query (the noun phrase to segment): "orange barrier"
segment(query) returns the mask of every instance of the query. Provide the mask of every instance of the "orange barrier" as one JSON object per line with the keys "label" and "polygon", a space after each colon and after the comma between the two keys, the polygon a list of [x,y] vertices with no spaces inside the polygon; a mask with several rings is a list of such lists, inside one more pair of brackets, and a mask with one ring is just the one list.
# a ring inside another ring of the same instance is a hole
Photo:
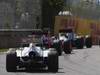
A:
{"label": "orange barrier", "polygon": [[56,16],[55,19],[54,32],[56,34],[60,33],[59,32],[59,30],[63,29],[72,28],[75,33],[81,35],[85,36],[86,35],[91,35],[93,38],[94,42],[98,43],[96,42],[99,40],[100,34],[100,21],[99,20],[85,19],[77,17],[69,16]]}

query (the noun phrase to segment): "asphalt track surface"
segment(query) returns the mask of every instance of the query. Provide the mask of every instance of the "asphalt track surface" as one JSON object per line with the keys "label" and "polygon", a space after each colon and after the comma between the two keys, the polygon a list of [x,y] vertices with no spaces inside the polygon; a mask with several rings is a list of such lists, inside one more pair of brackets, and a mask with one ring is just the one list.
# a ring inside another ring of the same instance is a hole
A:
{"label": "asphalt track surface", "polygon": [[28,72],[23,70],[15,72],[7,72],[5,67],[6,63],[5,65],[6,61],[6,53],[0,53],[0,75],[100,75],[100,48],[98,46],[94,46],[91,48],[77,49],[73,50],[72,54],[67,55],[63,53],[63,55],[59,57],[59,71],[56,73],[51,73],[45,70],[41,70],[40,72],[40,70],[32,72]]}

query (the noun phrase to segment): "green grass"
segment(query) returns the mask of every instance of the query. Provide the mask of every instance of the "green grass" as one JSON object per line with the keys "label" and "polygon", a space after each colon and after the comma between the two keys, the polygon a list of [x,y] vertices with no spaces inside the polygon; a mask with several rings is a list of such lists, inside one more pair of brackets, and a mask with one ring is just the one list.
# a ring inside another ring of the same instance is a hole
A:
{"label": "green grass", "polygon": [[0,52],[5,52],[9,49],[0,49]]}

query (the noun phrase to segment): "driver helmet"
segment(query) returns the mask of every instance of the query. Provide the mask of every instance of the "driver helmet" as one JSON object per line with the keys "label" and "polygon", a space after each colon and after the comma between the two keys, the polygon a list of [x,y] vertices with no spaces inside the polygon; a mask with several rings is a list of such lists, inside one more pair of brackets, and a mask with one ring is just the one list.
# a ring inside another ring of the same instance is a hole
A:
{"label": "driver helmet", "polygon": [[36,46],[32,43],[30,43],[29,47],[34,47]]}

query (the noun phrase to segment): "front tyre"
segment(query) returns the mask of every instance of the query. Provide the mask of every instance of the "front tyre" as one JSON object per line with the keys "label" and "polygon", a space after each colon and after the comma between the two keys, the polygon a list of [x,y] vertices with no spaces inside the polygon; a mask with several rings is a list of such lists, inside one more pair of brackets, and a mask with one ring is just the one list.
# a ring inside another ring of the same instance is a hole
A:
{"label": "front tyre", "polygon": [[58,64],[59,66],[58,59],[58,53],[56,51],[52,51],[48,56],[48,70],[51,72],[58,72]]}
{"label": "front tyre", "polygon": [[6,68],[7,72],[15,72],[16,70],[16,53],[10,53],[6,55]]}
{"label": "front tyre", "polygon": [[60,42],[56,42],[58,43],[53,43],[53,48],[55,48],[58,53],[59,57],[60,56],[62,55],[61,44]]}

